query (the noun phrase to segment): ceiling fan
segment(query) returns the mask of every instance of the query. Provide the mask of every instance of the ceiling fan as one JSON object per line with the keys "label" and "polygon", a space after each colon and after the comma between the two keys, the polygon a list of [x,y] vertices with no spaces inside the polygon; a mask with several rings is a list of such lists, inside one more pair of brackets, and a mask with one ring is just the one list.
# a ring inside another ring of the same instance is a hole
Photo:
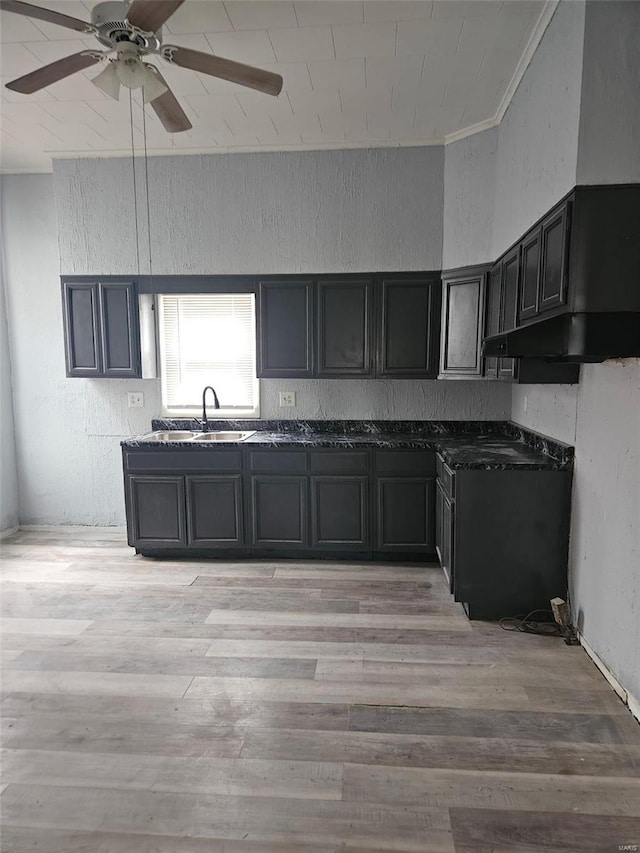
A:
{"label": "ceiling fan", "polygon": [[[7,88],[23,94],[31,94],[92,65],[106,61],[108,66],[92,81],[106,94],[118,100],[121,85],[131,89],[142,87],[144,101],[150,103],[166,130],[171,133],[188,130],[193,126],[157,68],[142,59],[151,55],[159,55],[171,64],[213,76],[275,96],[282,90],[283,81],[280,75],[210,54],[174,45],[163,45],[162,26],[185,0],[111,0],[97,4],[92,10],[90,23],[59,12],[17,0],[0,0],[0,9],[55,24],[87,34],[93,34],[107,50],[84,50],[47,65],[6,84]],[[107,59],[114,51],[117,58]]]}

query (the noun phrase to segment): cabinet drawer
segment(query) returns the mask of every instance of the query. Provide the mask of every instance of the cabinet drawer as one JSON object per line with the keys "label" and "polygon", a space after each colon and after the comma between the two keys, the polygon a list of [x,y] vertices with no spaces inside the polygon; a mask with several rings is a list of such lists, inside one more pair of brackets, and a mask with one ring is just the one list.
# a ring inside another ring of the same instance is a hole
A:
{"label": "cabinet drawer", "polygon": [[305,473],[307,469],[306,453],[303,451],[275,450],[264,451],[252,451],[249,455],[249,464],[251,472],[283,474],[286,473]]}
{"label": "cabinet drawer", "polygon": [[171,471],[190,472],[241,471],[241,451],[229,450],[207,449],[199,451],[162,450],[152,451],[134,451],[125,453],[125,469],[130,472]]}
{"label": "cabinet drawer", "polygon": [[338,450],[336,451],[316,451],[310,453],[310,465],[312,473],[357,474],[366,474],[368,470],[368,455],[367,451],[359,451],[357,452]]}
{"label": "cabinet drawer", "polygon": [[410,450],[377,451],[375,456],[376,462],[376,470],[379,475],[404,475],[411,476],[432,475],[435,471],[435,452],[430,450]]}

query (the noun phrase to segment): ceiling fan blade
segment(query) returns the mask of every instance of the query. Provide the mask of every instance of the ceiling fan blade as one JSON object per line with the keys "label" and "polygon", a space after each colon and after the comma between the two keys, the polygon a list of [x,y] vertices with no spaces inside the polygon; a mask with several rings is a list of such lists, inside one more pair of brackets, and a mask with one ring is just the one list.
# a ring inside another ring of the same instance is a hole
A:
{"label": "ceiling fan blade", "polygon": [[129,23],[133,26],[145,32],[155,33],[182,4],[185,0],[134,0],[129,8],[126,16]]}
{"label": "ceiling fan blade", "polygon": [[94,28],[92,24],[56,11],[16,0],[0,0],[0,10],[10,12],[41,20],[75,30],[79,32],[88,33],[94,32]]}
{"label": "ceiling fan blade", "polygon": [[170,45],[162,46],[161,52],[165,59],[176,65],[202,73],[217,77],[272,95],[277,96],[282,88],[283,80],[280,75],[267,71],[220,57],[186,48]]}
{"label": "ceiling fan blade", "polygon": [[152,101],[150,101],[150,105],[154,110],[164,127],[170,133],[175,133],[185,131],[193,128],[191,123],[178,101],[161,74],[154,66],[149,66],[163,84],[167,87],[167,91]]}
{"label": "ceiling fan blade", "polygon": [[31,94],[44,88],[74,73],[85,69],[101,61],[101,55],[97,52],[84,51],[67,57],[45,66],[6,84],[7,88],[23,94]]}

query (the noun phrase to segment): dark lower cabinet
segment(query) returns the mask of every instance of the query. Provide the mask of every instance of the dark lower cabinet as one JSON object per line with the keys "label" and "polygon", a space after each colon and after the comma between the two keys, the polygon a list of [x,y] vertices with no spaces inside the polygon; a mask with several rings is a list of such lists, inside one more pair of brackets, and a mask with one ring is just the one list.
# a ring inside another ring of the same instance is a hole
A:
{"label": "dark lower cabinet", "polygon": [[128,480],[128,524],[130,544],[139,549],[145,548],[185,547],[187,543],[186,532],[184,476],[136,475],[129,475]]}
{"label": "dark lower cabinet", "polygon": [[434,478],[397,477],[378,477],[376,486],[377,490],[377,549],[383,551],[426,551],[433,552],[435,548]]}
{"label": "dark lower cabinet", "polygon": [[368,500],[368,476],[312,476],[310,480],[311,492],[311,545],[315,548],[348,549],[367,550],[370,546]]}
{"label": "dark lower cabinet", "polygon": [[252,544],[262,547],[304,548],[308,546],[307,499],[307,476],[274,476],[253,474],[251,478],[251,498]]}
{"label": "dark lower cabinet", "polygon": [[439,484],[443,489],[442,501],[438,503],[441,544],[441,565],[451,585],[455,600],[461,602],[471,619],[496,619],[528,613],[535,609],[549,609],[552,597],[566,597],[571,475],[569,470],[480,470],[464,469],[455,471],[455,496],[448,495],[443,479]]}
{"label": "dark lower cabinet", "polygon": [[135,284],[131,282],[66,281],[62,280],[66,373],[68,377],[105,378],[133,378],[141,376],[141,360],[137,298]]}
{"label": "dark lower cabinet", "polygon": [[244,545],[244,531],[242,491],[242,478],[240,473],[231,475],[186,475],[187,525],[187,533],[189,545],[205,548],[214,547],[230,547]]}

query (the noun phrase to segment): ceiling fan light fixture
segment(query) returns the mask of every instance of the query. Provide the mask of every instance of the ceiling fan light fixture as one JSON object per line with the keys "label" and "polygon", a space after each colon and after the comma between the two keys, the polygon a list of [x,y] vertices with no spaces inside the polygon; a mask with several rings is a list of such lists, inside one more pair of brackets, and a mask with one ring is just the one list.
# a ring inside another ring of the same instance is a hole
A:
{"label": "ceiling fan light fixture", "polygon": [[152,65],[142,64],[145,72],[142,85],[143,91],[143,99],[144,103],[150,103],[157,99],[168,91],[168,86],[159,77],[154,71]]}
{"label": "ceiling fan light fixture", "polygon": [[120,80],[115,65],[114,61],[109,61],[106,67],[96,77],[92,79],[93,84],[105,94],[115,100],[119,100],[120,84]]}

